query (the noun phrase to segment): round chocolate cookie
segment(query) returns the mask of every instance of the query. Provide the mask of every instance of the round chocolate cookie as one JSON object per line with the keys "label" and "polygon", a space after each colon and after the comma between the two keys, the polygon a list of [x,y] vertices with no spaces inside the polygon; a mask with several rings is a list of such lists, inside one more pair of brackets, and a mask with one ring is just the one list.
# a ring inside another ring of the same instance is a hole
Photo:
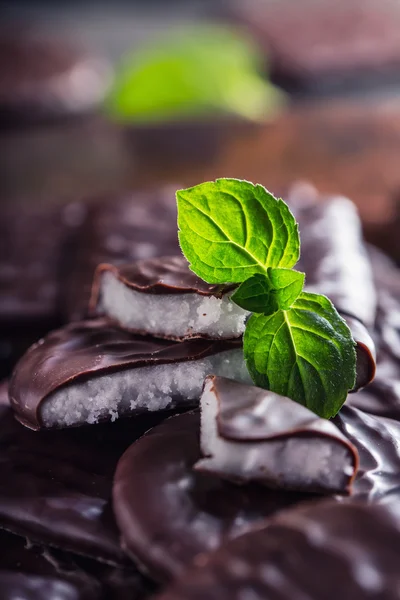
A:
{"label": "round chocolate cookie", "polygon": [[357,503],[336,503],[327,501],[290,510],[234,540],[228,542],[215,552],[197,559],[195,568],[190,569],[170,589],[160,596],[159,600],[271,600],[327,600],[339,598],[343,600],[397,600],[400,596],[400,572],[398,568],[398,550],[400,546],[400,512],[397,506],[368,506]]}
{"label": "round chocolate cookie", "polygon": [[[196,411],[171,418],[155,428],[131,446],[119,461],[114,480],[113,503],[116,520],[122,534],[122,544],[130,556],[138,560],[155,579],[168,580],[176,578],[199,554],[216,549],[227,539],[240,535],[253,524],[286,508],[313,498],[310,494],[269,489],[260,485],[235,485],[193,469],[194,464],[201,458],[199,437],[200,417]],[[353,485],[353,497],[370,502],[384,502],[398,493],[398,472],[400,468],[400,452],[397,441],[400,437],[400,423],[367,415],[355,409],[345,408],[334,422],[357,448],[360,456],[359,472]]]}
{"label": "round chocolate cookie", "polygon": [[37,37],[28,32],[20,35],[0,34],[0,128],[14,127],[23,124],[32,123],[86,112],[95,106],[103,99],[110,80],[110,71],[108,65],[101,60],[89,58],[67,44]]}

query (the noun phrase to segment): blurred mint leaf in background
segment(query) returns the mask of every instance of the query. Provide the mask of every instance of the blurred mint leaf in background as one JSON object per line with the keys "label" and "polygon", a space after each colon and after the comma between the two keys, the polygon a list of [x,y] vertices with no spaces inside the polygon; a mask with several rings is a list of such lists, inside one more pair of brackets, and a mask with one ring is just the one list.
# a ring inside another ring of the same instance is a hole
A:
{"label": "blurred mint leaf in background", "polygon": [[284,95],[262,77],[259,73],[260,57],[253,43],[235,30],[224,26],[204,25],[172,33],[166,37],[133,52],[124,58],[116,73],[115,80],[106,103],[106,110],[111,117],[122,122],[142,122],[147,123],[188,118],[200,118],[221,113],[234,115],[249,119],[256,120],[274,113],[284,101]]}

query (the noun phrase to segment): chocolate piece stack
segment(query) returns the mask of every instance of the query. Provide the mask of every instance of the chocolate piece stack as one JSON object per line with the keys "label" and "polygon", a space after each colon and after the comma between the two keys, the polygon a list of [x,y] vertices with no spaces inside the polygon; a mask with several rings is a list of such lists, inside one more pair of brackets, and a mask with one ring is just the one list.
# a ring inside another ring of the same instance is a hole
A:
{"label": "chocolate piece stack", "polygon": [[[373,375],[375,344],[378,364],[376,380],[366,389],[352,395],[335,419],[327,423],[293,402],[231,379],[249,381],[242,357],[240,338],[247,314],[228,302],[233,287],[209,286],[195,277],[179,254],[173,196],[163,192],[90,204],[66,235],[44,253],[54,261],[45,273],[56,281],[57,319],[85,316],[51,333],[30,348],[15,367],[10,386],[10,404],[5,385],[0,395],[0,544],[10,549],[0,557],[0,579],[8,598],[34,588],[38,598],[143,598],[154,593],[158,585],[176,581],[164,597],[191,598],[295,597],[301,593],[317,600],[322,593],[311,577],[319,567],[336,595],[352,598],[397,598],[398,578],[393,559],[399,541],[400,519],[391,505],[399,500],[400,378],[399,275],[393,265],[379,254],[368,255],[361,241],[359,223],[352,205],[340,198],[305,203],[294,192],[287,194],[300,225],[303,249],[300,268],[305,270],[309,289],[330,295],[348,322],[358,343],[358,386],[363,387]],[[202,410],[166,417],[197,404],[205,377],[210,374],[202,398]],[[356,550],[352,553],[347,535],[350,525]],[[68,251],[68,262],[64,250],[54,251],[60,240]],[[94,281],[89,304],[91,279],[100,262]],[[24,547],[21,538],[28,538],[33,546]],[[339,493],[326,502],[322,495]],[[30,312],[26,329],[35,319]]]}

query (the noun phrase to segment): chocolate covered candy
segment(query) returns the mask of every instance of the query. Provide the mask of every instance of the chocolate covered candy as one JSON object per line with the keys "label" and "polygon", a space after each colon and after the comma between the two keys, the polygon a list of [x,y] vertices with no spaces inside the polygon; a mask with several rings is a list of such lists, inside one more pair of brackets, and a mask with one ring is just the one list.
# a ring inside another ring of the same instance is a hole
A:
{"label": "chocolate covered candy", "polygon": [[201,448],[203,456],[195,465],[195,469],[238,482],[258,481],[270,487],[324,493],[348,493],[358,465],[358,454],[355,448],[330,420],[320,418],[307,408],[290,399],[254,386],[245,385],[223,377],[207,376],[201,400]]}
{"label": "chocolate covered candy", "polygon": [[73,600],[100,600],[102,596],[102,590],[99,582],[74,564],[73,560],[69,559],[62,561],[58,560],[48,549],[34,545],[24,538],[19,537],[5,531],[0,531],[0,595],[3,600],[14,600],[18,598],[26,598],[30,600]]}
{"label": "chocolate covered candy", "polygon": [[150,575],[163,582],[179,576],[198,553],[209,551],[220,546],[223,540],[238,535],[255,522],[266,517],[283,508],[310,497],[306,494],[271,490],[259,485],[238,486],[194,470],[193,466],[201,456],[199,440],[200,415],[192,412],[176,417],[172,417],[159,427],[155,428],[128,449],[119,462],[115,476],[113,492],[113,506],[122,537],[122,544],[132,558],[139,561]]}
{"label": "chocolate covered candy", "polygon": [[61,323],[61,315],[59,291],[61,277],[65,274],[67,266],[63,264],[64,258],[85,218],[85,207],[80,203],[70,203],[60,208],[26,208],[22,210],[20,206],[2,208],[0,212],[0,375],[6,375],[18,357],[35,341],[49,330]]}
{"label": "chocolate covered candy", "polygon": [[205,376],[211,373],[226,375],[249,382],[249,376],[245,365],[240,341],[231,340],[217,341],[195,339],[180,343],[132,335],[117,328],[105,320],[100,319],[72,324],[50,334],[29,349],[16,366],[10,382],[10,400],[19,420],[29,427],[36,429],[43,427],[67,427],[107,420],[115,420],[118,416],[158,410],[190,407],[198,403]]}
{"label": "chocolate covered candy", "polygon": [[[154,578],[164,581],[178,577],[196,556],[217,548],[226,540],[241,534],[254,523],[313,497],[311,494],[270,489],[255,483],[239,486],[198,471],[193,468],[202,456],[199,437],[200,414],[192,412],[169,419],[152,430],[129,448],[119,461],[114,480],[113,503],[116,519],[121,532],[123,546],[131,557],[138,560]],[[399,497],[398,474],[400,467],[400,454],[398,443],[400,436],[400,424],[394,421],[371,416],[345,406],[333,421],[358,452],[360,460],[359,469],[352,488],[352,498],[381,504]],[[292,461],[298,461],[295,453]]]}
{"label": "chocolate covered candy", "polygon": [[345,319],[357,344],[357,376],[355,390],[365,386],[374,378],[376,366],[376,353],[374,344],[368,329],[373,327],[376,315],[377,298],[371,265],[362,238],[361,225],[355,205],[345,198],[339,197],[326,198],[319,201],[313,196],[306,204],[303,198],[297,199],[295,190],[290,196],[291,206],[298,222],[301,240],[301,256],[297,268],[306,273],[306,287],[307,291],[323,294],[330,298],[338,311]]}
{"label": "chocolate covered candy", "polygon": [[190,569],[168,590],[159,596],[159,600],[231,600],[291,600],[303,598],[310,600],[332,599],[355,600],[395,600],[399,599],[400,577],[398,566],[398,552],[400,545],[400,514],[398,506],[367,506],[357,503],[338,504],[327,501],[290,510],[267,523],[227,543],[214,553],[199,556],[194,567]]}
{"label": "chocolate covered candy", "polygon": [[111,425],[106,424],[84,429],[50,432],[33,432],[18,423],[4,397],[0,405],[0,520],[0,526],[42,544],[47,544],[110,563],[121,564],[126,562],[119,545],[119,537],[111,508],[111,485],[117,461],[127,447],[150,427],[159,422],[166,416],[161,413],[146,415],[133,421],[128,419]]}
{"label": "chocolate covered candy", "polygon": [[371,258],[374,270],[374,277],[378,293],[378,306],[375,337],[377,346],[377,371],[374,380],[362,394],[356,394],[349,396],[347,403],[369,413],[400,420],[400,272],[390,260],[375,249],[369,248]]}
{"label": "chocolate covered candy", "polygon": [[134,566],[115,567],[60,550],[33,543],[29,540],[1,530],[0,535],[0,595],[3,600],[13,600],[17,597],[32,600],[70,600],[74,599],[91,600],[128,600],[142,600],[154,590],[154,585],[141,575]]}
{"label": "chocolate covered candy", "polygon": [[168,255],[181,254],[178,243],[176,221],[177,221],[175,196],[176,186],[166,186],[152,191],[138,191],[95,199],[89,207],[88,216],[77,243],[75,251],[71,257],[75,264],[75,268],[68,278],[65,285],[64,311],[69,320],[78,320],[87,317],[93,277],[99,263],[107,263],[118,265],[131,262],[136,260]]}
{"label": "chocolate covered candy", "polygon": [[249,313],[230,301],[230,296],[235,286],[212,285],[203,281],[190,270],[186,259],[182,256],[173,256],[139,261],[118,267],[108,264],[100,265],[96,271],[91,298],[91,312],[105,315],[116,320],[121,327],[132,331],[176,340],[197,337],[215,339],[240,337],[244,331],[246,319]]}

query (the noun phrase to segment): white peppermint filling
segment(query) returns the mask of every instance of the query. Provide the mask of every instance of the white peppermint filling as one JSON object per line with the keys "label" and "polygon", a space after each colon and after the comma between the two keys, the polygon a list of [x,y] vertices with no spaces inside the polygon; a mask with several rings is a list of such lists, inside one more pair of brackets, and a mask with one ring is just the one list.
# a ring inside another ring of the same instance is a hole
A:
{"label": "white peppermint filling", "polygon": [[211,373],[250,383],[250,378],[244,362],[242,348],[217,353],[199,360],[141,367],[96,375],[85,381],[68,384],[49,395],[41,407],[41,418],[45,427],[65,427],[87,423],[92,424],[104,419],[116,420],[120,416],[142,410],[155,411],[169,408],[191,406],[200,396],[205,377]]}
{"label": "white peppermint filling", "polygon": [[218,403],[213,387],[213,381],[207,381],[201,399],[201,446],[203,457],[196,464],[196,469],[210,471],[233,479],[261,481],[272,486],[286,487],[290,489],[323,489],[336,491],[343,488],[344,478],[350,477],[353,472],[352,458],[346,447],[322,436],[316,436],[312,439],[297,437],[264,441],[246,441],[237,442],[220,437],[217,427]]}
{"label": "white peppermint filling", "polygon": [[202,334],[214,339],[222,339],[240,337],[244,332],[246,320],[250,313],[231,302],[229,293],[220,298],[193,293],[171,294],[150,294],[134,290],[128,287],[117,278],[114,273],[106,271],[101,278],[98,311],[116,320],[122,327],[136,331],[144,331],[152,335],[181,338],[196,334]]}

